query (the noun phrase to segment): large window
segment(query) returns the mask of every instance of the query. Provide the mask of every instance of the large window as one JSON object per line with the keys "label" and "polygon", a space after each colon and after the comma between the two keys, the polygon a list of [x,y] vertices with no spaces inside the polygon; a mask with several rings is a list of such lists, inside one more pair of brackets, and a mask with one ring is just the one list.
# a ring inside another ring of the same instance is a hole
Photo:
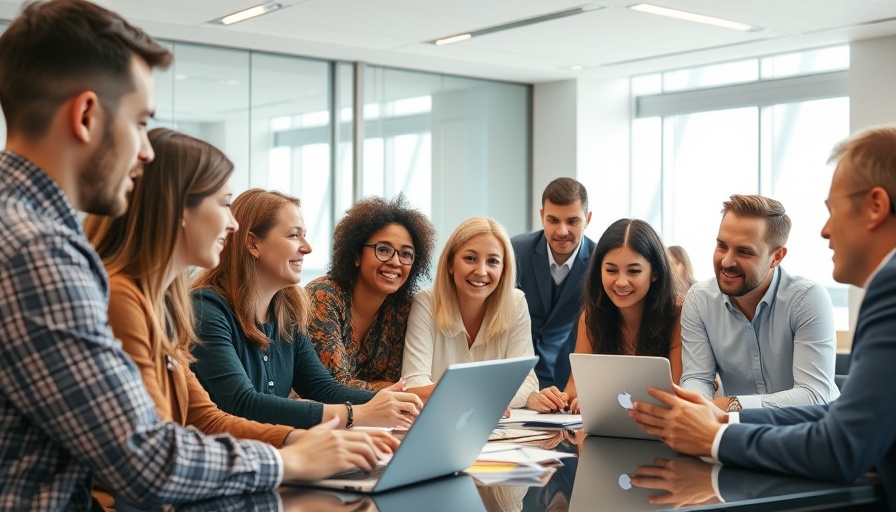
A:
{"label": "large window", "polygon": [[849,134],[849,103],[846,86],[847,47],[838,47],[709,66],[693,70],[681,70],[635,78],[631,83],[638,107],[632,130],[632,213],[655,226],[669,245],[682,245],[690,254],[698,280],[713,277],[712,258],[722,202],[735,193],[748,194],[757,193],[781,200],[793,222],[787,256],[782,264],[791,274],[802,275],[826,286],[834,303],[837,329],[848,329],[846,287],[832,280],[832,263],[826,241],[819,234],[828,215],[823,204],[834,168],[826,163],[831,147]]}
{"label": "large window", "polygon": [[528,194],[529,156],[529,86],[370,66],[365,70],[364,155],[364,176],[361,195],[392,195],[402,192],[419,208],[432,219],[442,243],[461,221],[472,216],[491,216],[501,222],[511,235],[526,231],[529,214]]}

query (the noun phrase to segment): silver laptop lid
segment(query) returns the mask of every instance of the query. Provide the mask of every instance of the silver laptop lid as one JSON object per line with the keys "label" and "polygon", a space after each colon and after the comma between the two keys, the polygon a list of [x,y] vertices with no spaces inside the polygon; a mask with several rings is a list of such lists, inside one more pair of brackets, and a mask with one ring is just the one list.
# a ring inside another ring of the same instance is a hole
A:
{"label": "silver laptop lid", "polygon": [[378,492],[463,471],[471,466],[522,383],[537,361],[536,356],[450,365],[437,384],[425,406],[378,479],[326,479],[314,482],[289,482],[289,484],[308,485],[364,492]]}
{"label": "silver laptop lid", "polygon": [[405,437],[373,490],[380,491],[465,470],[472,465],[527,375],[534,367],[538,357],[524,357],[508,359],[456,364],[449,366],[440,379],[425,406]]}
{"label": "silver laptop lid", "polygon": [[640,356],[587,354],[570,354],[570,360],[585,432],[590,435],[607,436],[642,439],[657,439],[639,428],[634,420],[627,415],[633,401],[660,404],[647,393],[647,388],[652,387],[672,391],[671,367],[667,358]]}

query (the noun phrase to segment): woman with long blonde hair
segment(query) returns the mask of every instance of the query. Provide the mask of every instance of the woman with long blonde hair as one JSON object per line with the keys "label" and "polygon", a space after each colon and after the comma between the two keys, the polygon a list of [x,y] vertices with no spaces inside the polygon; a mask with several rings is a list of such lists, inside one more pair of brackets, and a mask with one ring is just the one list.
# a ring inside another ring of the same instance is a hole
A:
{"label": "woman with long blonde hair", "polygon": [[[516,268],[514,252],[505,229],[493,218],[475,217],[463,221],[450,236],[439,259],[433,288],[416,293],[410,314],[404,351],[402,374],[407,381],[408,390],[428,399],[436,383],[449,365],[455,363],[533,356],[529,313],[525,297],[516,287]],[[529,395],[538,389],[538,381],[533,369],[526,378],[509,406],[523,408]]]}

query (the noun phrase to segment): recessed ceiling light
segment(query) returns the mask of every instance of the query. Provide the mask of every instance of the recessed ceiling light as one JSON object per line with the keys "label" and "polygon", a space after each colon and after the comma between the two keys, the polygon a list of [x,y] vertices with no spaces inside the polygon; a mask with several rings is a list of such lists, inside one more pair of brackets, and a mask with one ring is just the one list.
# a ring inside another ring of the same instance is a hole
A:
{"label": "recessed ceiling light", "polygon": [[469,32],[429,41],[427,42],[440,46],[457,42],[468,40],[472,38],[494,33],[513,29],[534,24],[587,13],[593,11],[599,10],[604,8],[604,6],[591,2],[582,5],[578,7],[553,12],[529,18],[522,19],[499,25],[479,29]]}
{"label": "recessed ceiling light", "polygon": [[472,34],[466,33],[468,34],[461,34],[441,39],[435,40],[434,43],[435,45],[440,46],[449,44],[463,41],[468,40],[472,38]]}
{"label": "recessed ceiling light", "polygon": [[757,31],[762,30],[761,28],[742,23],[732,21],[724,19],[687,12],[644,3],[629,6],[629,9],[663,16],[706,24],[727,28],[740,31]]}
{"label": "recessed ceiling light", "polygon": [[283,3],[271,1],[246,9],[236,12],[210,22],[227,26],[247,20],[285,7]]}

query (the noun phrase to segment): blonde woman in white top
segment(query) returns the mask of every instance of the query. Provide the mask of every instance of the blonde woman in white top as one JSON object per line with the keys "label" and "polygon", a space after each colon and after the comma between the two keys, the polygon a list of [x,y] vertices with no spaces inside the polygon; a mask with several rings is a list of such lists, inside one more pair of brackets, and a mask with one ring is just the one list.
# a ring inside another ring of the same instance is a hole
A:
{"label": "blonde woman in white top", "polygon": [[[440,256],[433,289],[419,292],[415,297],[410,313],[405,341],[402,376],[407,382],[407,390],[426,400],[437,382],[448,366],[455,363],[502,359],[533,355],[528,307],[523,293],[515,288],[516,278],[515,257],[506,231],[496,220],[475,216],[461,223],[450,236]],[[539,388],[537,378],[533,370],[526,378],[509,406],[518,408],[525,407],[528,395]]]}

